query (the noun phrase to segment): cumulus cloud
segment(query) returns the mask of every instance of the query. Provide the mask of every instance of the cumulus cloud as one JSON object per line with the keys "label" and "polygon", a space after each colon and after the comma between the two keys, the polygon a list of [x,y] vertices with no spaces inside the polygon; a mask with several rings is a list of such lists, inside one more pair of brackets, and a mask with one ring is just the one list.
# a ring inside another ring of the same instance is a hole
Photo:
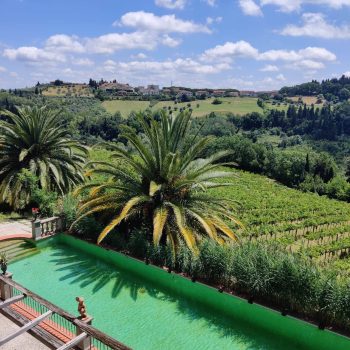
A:
{"label": "cumulus cloud", "polygon": [[116,62],[112,60],[107,60],[104,64],[105,70],[116,72],[123,70],[123,72],[136,73],[148,73],[152,70],[152,74],[162,74],[166,75],[186,73],[187,74],[215,74],[231,68],[229,64],[225,63],[207,64],[203,64],[195,60],[188,58],[180,58],[175,60],[159,61],[142,61],[120,62]]}
{"label": "cumulus cloud", "polygon": [[133,32],[131,33],[113,33],[102,35],[98,37],[94,38],[88,38],[86,41],[86,47],[88,52],[94,53],[107,54],[111,54],[117,51],[125,49],[138,49],[153,50],[157,45],[157,41],[155,36],[149,33],[145,32]]}
{"label": "cumulus cloud", "polygon": [[273,5],[277,6],[280,11],[287,12],[299,11],[303,5],[311,4],[314,5],[322,5],[330,7],[335,9],[339,9],[346,6],[350,6],[350,0],[260,0],[261,6],[269,5]]}
{"label": "cumulus cloud", "polygon": [[[297,66],[307,68],[308,65],[316,69],[320,69],[324,67],[322,62],[333,61],[337,60],[335,54],[324,48],[318,47],[309,47],[298,50],[286,50],[282,49],[274,50],[269,50],[261,53],[249,43],[245,41],[240,41],[236,42],[227,42],[222,45],[217,45],[216,47],[206,50],[200,57],[202,61],[207,61],[211,62],[216,61],[229,62],[238,57],[245,57],[263,61],[273,61],[292,62],[290,63],[298,62]],[[268,65],[261,69],[261,71],[278,71],[277,67],[273,65]]]}
{"label": "cumulus cloud", "polygon": [[70,36],[63,34],[58,34],[56,35],[50,36],[46,41],[45,46],[46,50],[51,51],[66,52],[70,52],[81,53],[85,51],[85,49],[83,45],[79,42],[77,37],[75,36]]}
{"label": "cumulus cloud", "polygon": [[140,59],[142,60],[147,58],[147,55],[143,53],[139,53],[135,55],[130,56],[132,57],[130,58],[136,59]]}
{"label": "cumulus cloud", "polygon": [[286,26],[281,32],[282,35],[295,36],[304,36],[317,37],[329,39],[346,39],[350,38],[350,26],[346,25],[338,26],[328,23],[327,22],[324,15],[320,13],[306,13],[302,15],[303,25],[299,26],[291,24]]}
{"label": "cumulus cloud", "polygon": [[152,13],[148,12],[140,11],[135,12],[131,12],[124,14],[121,18],[117,23],[124,26],[135,28],[139,31],[146,31],[168,33],[196,33],[201,32],[206,33],[210,33],[210,29],[204,25],[195,23],[190,21],[179,19],[174,15],[168,15],[158,16]]}
{"label": "cumulus cloud", "polygon": [[243,13],[250,16],[262,16],[263,14],[259,5],[258,5],[252,0],[239,0],[239,5],[242,10]]}
{"label": "cumulus cloud", "polygon": [[215,18],[211,17],[207,17],[206,22],[209,25],[215,23],[220,23],[222,21],[222,17],[217,17]]}
{"label": "cumulus cloud", "polygon": [[2,72],[6,72],[7,70],[5,67],[1,66],[0,67],[0,74]]}
{"label": "cumulus cloud", "polygon": [[[176,47],[182,42],[181,38],[177,38],[169,34],[175,34],[180,35],[194,33],[211,33],[210,29],[205,25],[196,23],[192,21],[179,19],[174,15],[168,15],[158,16],[150,12],[138,11],[125,13],[118,22],[118,26],[125,27],[136,28],[134,32],[109,33],[95,37],[80,38],[74,35],[58,34],[50,36],[44,43],[43,47],[26,46],[15,48],[8,48],[3,51],[3,55],[12,60],[19,60],[33,63],[38,62],[46,63],[63,62],[70,60],[69,53],[82,54],[82,53],[93,54],[112,54],[121,50],[131,50],[135,49],[148,50],[154,50],[158,45],[162,45],[170,47]],[[80,65],[91,65],[91,62],[80,60]],[[172,1],[173,4],[180,3],[177,1]],[[221,20],[216,17],[215,22]]]}
{"label": "cumulus cloud", "polygon": [[73,58],[72,63],[79,66],[92,66],[94,65],[94,61],[91,60],[87,58],[80,58],[76,59],[74,59]]}
{"label": "cumulus cloud", "polygon": [[304,60],[298,61],[293,64],[294,67],[299,68],[305,69],[316,70],[323,69],[325,66],[323,62],[311,60],[305,59],[307,60]]}
{"label": "cumulus cloud", "polygon": [[336,55],[324,48],[316,47],[308,47],[297,51],[293,50],[269,50],[264,52],[260,54],[258,58],[259,60],[276,61],[280,60],[281,61],[292,62],[306,60],[315,60],[328,61],[332,61],[336,60]]}
{"label": "cumulus cloud", "polygon": [[42,49],[35,47],[29,47],[23,46],[25,47],[20,47],[16,49],[5,49],[3,53],[4,57],[5,57],[11,60],[17,60],[22,61],[33,62],[32,63],[45,61],[46,62],[65,62],[66,60],[65,56],[56,52],[52,52]]}
{"label": "cumulus cloud", "polygon": [[260,69],[260,71],[265,72],[275,72],[279,71],[279,68],[275,65],[265,65],[264,67]]}
{"label": "cumulus cloud", "polygon": [[160,7],[168,8],[169,9],[183,9],[185,6],[187,2],[186,0],[155,0],[155,4]]}
{"label": "cumulus cloud", "polygon": [[216,47],[206,50],[201,57],[201,60],[206,60],[213,61],[219,59],[229,60],[238,57],[247,57],[256,58],[258,55],[258,50],[249,43],[245,41],[239,41],[237,42],[227,42],[222,45],[217,45]]}
{"label": "cumulus cloud", "polygon": [[343,75],[350,78],[350,71],[346,71],[348,72],[344,72]]}
{"label": "cumulus cloud", "polygon": [[175,47],[181,44],[182,40],[181,39],[177,39],[173,38],[166,34],[162,37],[161,42],[164,45],[170,47]]}
{"label": "cumulus cloud", "polygon": [[216,0],[204,0],[209,6],[214,7],[216,4]]}

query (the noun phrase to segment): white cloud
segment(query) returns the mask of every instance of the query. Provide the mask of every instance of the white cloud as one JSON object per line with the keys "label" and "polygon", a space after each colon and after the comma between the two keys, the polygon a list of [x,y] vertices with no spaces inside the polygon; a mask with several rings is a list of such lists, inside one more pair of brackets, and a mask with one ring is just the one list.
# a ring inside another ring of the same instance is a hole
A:
{"label": "white cloud", "polygon": [[82,58],[78,59],[72,59],[72,63],[76,65],[83,66],[93,66],[94,64],[95,63],[91,60],[87,58]]}
{"label": "white cloud", "polygon": [[348,72],[344,72],[343,75],[350,78],[350,71],[346,71]]}
{"label": "white cloud", "polygon": [[27,47],[23,46],[25,47],[20,47],[16,49],[4,49],[3,55],[7,58],[11,60],[16,60],[30,62],[34,63],[35,62],[65,62],[66,59],[64,55],[56,52],[51,52],[44,49],[40,49],[36,47]]}
{"label": "white cloud", "polygon": [[279,68],[275,65],[268,65],[264,66],[264,67],[260,69],[260,71],[265,72],[275,72],[279,71]]}
{"label": "white cloud", "polygon": [[183,9],[185,6],[187,1],[185,0],[155,0],[155,4],[158,6],[163,7],[170,9]]}
{"label": "white cloud", "polygon": [[109,60],[104,63],[104,68],[111,72],[118,72],[121,70],[125,73],[138,73],[142,72],[146,74],[152,73],[153,74],[162,74],[167,75],[187,73],[188,74],[215,74],[232,68],[226,63],[204,64],[189,58],[184,59],[180,58],[175,60],[159,61],[142,61],[120,62]]}
{"label": "white cloud", "polygon": [[0,67],[0,74],[2,72],[6,72],[7,70],[5,67],[1,66]]}
{"label": "white cloud", "polygon": [[[226,42],[226,43],[207,50],[201,55],[200,60],[212,62],[214,61],[229,62],[237,57],[245,57],[263,61],[281,61],[294,63],[297,62],[299,67],[306,67],[311,65],[315,68],[320,69],[324,67],[322,62],[333,61],[337,60],[335,54],[324,48],[318,47],[309,47],[298,50],[285,50],[281,49],[277,50],[269,50],[261,53],[249,43],[245,41],[240,41],[236,42]],[[273,65],[268,65],[261,69],[263,71],[276,71],[277,67]]]}
{"label": "white cloud", "polygon": [[125,49],[138,49],[153,50],[157,45],[157,38],[153,35],[149,33],[145,32],[134,32],[132,33],[112,33],[103,35],[95,38],[91,38],[87,39],[86,43],[86,47],[89,52],[94,53],[107,54],[111,54],[117,51]]}
{"label": "white cloud", "polygon": [[302,57],[306,59],[310,59],[326,61],[335,61],[336,59],[336,55],[328,50],[324,48],[318,47],[308,47],[306,48],[298,51],[298,52]]}
{"label": "white cloud", "polygon": [[313,70],[317,70],[325,68],[325,64],[319,61],[310,60],[306,59],[307,60],[302,60],[294,63],[293,66],[297,68],[308,69]]}
{"label": "white cloud", "polygon": [[306,60],[315,60],[328,61],[332,61],[336,60],[336,55],[324,48],[316,47],[309,47],[297,51],[293,50],[269,50],[260,54],[258,58],[260,60],[275,61],[282,60],[280,61],[292,62]]}
{"label": "white cloud", "polygon": [[282,74],[280,74],[276,76],[276,80],[281,81],[285,81],[286,79],[284,75]]}
{"label": "white cloud", "polygon": [[136,59],[140,59],[142,60],[147,58],[147,55],[143,53],[139,53],[135,55],[130,56],[132,57],[130,58]]}
{"label": "white cloud", "polygon": [[70,36],[63,34],[55,34],[57,35],[50,36],[46,41],[45,45],[45,49],[49,51],[68,52],[70,52],[81,53],[85,51],[84,46],[79,42],[77,37],[75,36]]}
{"label": "white cloud", "polygon": [[239,0],[239,5],[242,10],[244,14],[251,16],[262,16],[263,14],[259,5],[258,5],[252,0]]}
{"label": "white cloud", "polygon": [[174,15],[168,15],[158,16],[152,13],[148,12],[140,11],[135,12],[129,12],[123,15],[117,23],[124,26],[130,27],[137,28],[138,31],[146,31],[168,33],[198,33],[196,32],[210,33],[210,29],[204,25],[195,23],[191,21],[183,20],[179,19]]}
{"label": "white cloud", "polygon": [[222,21],[222,17],[217,17],[215,18],[211,17],[207,17],[206,22],[209,25],[215,23],[220,23]]}
{"label": "white cloud", "polygon": [[249,43],[245,41],[239,41],[237,42],[227,42],[222,45],[218,45],[211,49],[205,51],[201,58],[203,60],[207,60],[211,61],[219,59],[225,59],[223,60],[232,59],[238,57],[247,57],[256,58],[258,55],[258,50]]}
{"label": "white cloud", "polygon": [[260,0],[261,6],[270,5],[274,5],[278,7],[280,11],[287,12],[299,11],[301,9],[302,5],[306,5],[310,4],[315,5],[321,5],[336,9],[339,9],[343,7],[350,6],[350,0]]}
{"label": "white cloud", "polygon": [[166,46],[171,47],[175,47],[181,44],[182,40],[180,39],[175,39],[166,34],[162,37],[161,43]]}
{"label": "white cloud", "polygon": [[204,0],[208,5],[212,7],[216,6],[216,0]]}
{"label": "white cloud", "polygon": [[297,36],[304,36],[317,37],[331,39],[345,39],[350,38],[350,25],[336,26],[327,22],[324,15],[320,13],[306,13],[302,15],[303,24],[300,26],[290,24],[285,27],[281,32],[282,35]]}

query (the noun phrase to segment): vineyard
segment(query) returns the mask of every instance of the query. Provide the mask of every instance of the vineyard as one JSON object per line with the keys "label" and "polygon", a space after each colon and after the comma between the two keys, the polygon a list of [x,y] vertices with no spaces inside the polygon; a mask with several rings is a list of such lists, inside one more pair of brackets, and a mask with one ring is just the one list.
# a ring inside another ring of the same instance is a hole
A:
{"label": "vineyard", "polygon": [[333,200],[310,193],[303,193],[297,190],[293,190],[265,177],[245,172],[239,171],[237,179],[232,181],[232,186],[222,189],[215,189],[212,195],[220,197],[225,196],[237,201],[237,215],[244,225],[244,229],[238,230],[241,240],[277,241],[287,249],[293,252],[302,252],[319,262],[321,266],[328,265],[337,269],[338,273],[350,275],[350,204]]}

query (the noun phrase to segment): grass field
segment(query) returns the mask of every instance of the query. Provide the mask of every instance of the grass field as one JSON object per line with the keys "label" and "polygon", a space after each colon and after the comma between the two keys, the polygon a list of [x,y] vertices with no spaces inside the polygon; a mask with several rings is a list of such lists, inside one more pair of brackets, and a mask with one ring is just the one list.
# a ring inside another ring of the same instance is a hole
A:
{"label": "grass field", "polygon": [[[296,102],[298,102],[299,98],[301,97],[302,101],[307,105],[312,105],[312,104],[316,105],[317,99],[317,97],[316,96],[293,96],[295,97],[290,97],[290,99]],[[318,105],[320,106],[324,105],[322,104],[324,103],[320,104]]]}
{"label": "grass field", "polygon": [[238,178],[232,181],[232,187],[218,188],[212,191],[213,196],[223,197],[224,196],[237,200],[240,204],[237,210],[237,216],[246,227],[238,232],[242,240],[277,241],[287,249],[295,252],[302,251],[323,266],[333,266],[339,274],[350,275],[350,204],[343,202],[329,199],[326,197],[311,193],[303,193],[297,190],[291,189],[263,176],[237,170]]}
{"label": "grass field", "polygon": [[[212,104],[214,98],[203,100],[198,100],[187,103],[179,103],[175,104],[174,101],[161,101],[155,104],[151,110],[168,109],[170,106],[173,111],[179,110],[181,108],[192,108],[192,115],[195,117],[202,117],[212,112],[221,114],[232,113],[242,115],[252,112],[261,112],[264,110],[257,105],[257,98],[247,97],[242,98],[238,97],[232,97],[230,98],[218,98],[223,103],[216,105]],[[149,108],[150,104],[148,101],[135,101],[114,100],[110,101],[105,101],[101,104],[107,111],[113,114],[119,111],[123,117],[127,117],[132,111],[141,111]],[[288,107],[283,105],[279,106],[267,103],[265,108],[272,109],[285,109]]]}
{"label": "grass field", "polygon": [[146,109],[150,106],[150,102],[148,101],[142,101],[130,100],[132,101],[124,100],[108,100],[110,101],[106,101],[102,102],[102,105],[109,113],[114,114],[117,112],[120,112],[122,116],[126,118],[132,112],[137,112],[142,111]]}

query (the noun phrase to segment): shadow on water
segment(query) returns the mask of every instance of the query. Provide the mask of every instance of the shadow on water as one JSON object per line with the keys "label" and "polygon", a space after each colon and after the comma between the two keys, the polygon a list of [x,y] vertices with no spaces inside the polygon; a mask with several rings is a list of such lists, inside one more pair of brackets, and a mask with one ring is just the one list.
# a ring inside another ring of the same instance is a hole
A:
{"label": "shadow on water", "polygon": [[[131,276],[123,271],[118,271],[115,267],[84,253],[72,249],[65,246],[57,246],[52,252],[50,261],[56,265],[56,271],[66,272],[59,280],[64,281],[69,280],[69,284],[78,284],[82,289],[90,285],[94,294],[106,287],[107,283],[114,283],[111,292],[111,298],[114,299],[124,290],[129,290],[130,297],[135,301],[142,294],[147,293],[148,295],[161,301],[176,303],[176,313],[190,323],[200,321],[201,328],[205,328],[209,331],[219,334],[220,338],[226,338],[234,344],[230,349],[251,350],[290,350],[297,349],[302,350],[301,347],[293,346],[286,341],[272,334],[267,334],[260,330],[241,323],[238,319],[231,318],[227,316],[219,315],[217,311],[211,310],[204,306],[176,295],[172,295],[157,288],[153,287],[147,282],[134,276]],[[168,319],[171,320],[171,314]]]}
{"label": "shadow on water", "polygon": [[128,276],[125,272],[119,271],[106,263],[96,259],[92,259],[91,256],[65,248],[57,247],[51,255],[54,259],[50,260],[57,266],[56,271],[63,271],[67,272],[64,276],[60,278],[61,281],[68,280],[70,284],[78,284],[82,289],[93,284],[92,293],[96,293],[106,286],[107,283],[114,281],[114,283],[111,294],[111,298],[116,298],[122,290],[129,290],[131,298],[136,301],[139,294],[144,294],[145,292],[149,295],[155,298],[162,298],[165,296],[157,289],[144,282],[143,280]]}

